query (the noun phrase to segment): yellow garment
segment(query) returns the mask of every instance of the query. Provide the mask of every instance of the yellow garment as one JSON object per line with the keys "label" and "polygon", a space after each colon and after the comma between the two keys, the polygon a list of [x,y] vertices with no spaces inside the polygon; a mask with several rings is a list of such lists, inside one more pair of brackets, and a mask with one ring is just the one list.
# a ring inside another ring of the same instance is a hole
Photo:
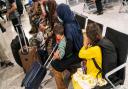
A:
{"label": "yellow garment", "polygon": [[[92,59],[92,58],[96,58],[95,59],[100,68],[102,68],[102,57],[101,48],[98,46],[92,46],[94,47],[90,47],[86,49],[85,47],[82,47],[79,53],[79,57],[83,59],[86,59],[87,61],[86,68],[87,66],[87,75],[89,75],[95,78],[96,78],[97,74],[99,71],[96,67]],[[98,78],[101,78],[103,76],[100,74],[99,73]]]}
{"label": "yellow garment", "polygon": [[96,67],[92,59],[93,58],[95,58],[96,61],[100,68],[101,67],[102,69],[102,57],[101,48],[98,46],[92,46],[94,47],[85,48],[87,47],[82,47],[79,53],[79,57],[83,59],[86,59],[87,61],[86,65],[87,69],[87,74],[84,74],[82,68],[78,68],[76,73],[72,75],[72,82],[74,89],[93,89],[96,85],[101,86],[108,84],[106,83],[108,82],[104,79],[102,79],[102,75],[100,74],[98,75],[98,79],[96,78],[99,71]]}
{"label": "yellow garment", "polygon": [[77,81],[76,81],[72,78],[73,89],[84,89],[82,88],[81,87],[78,83]]}

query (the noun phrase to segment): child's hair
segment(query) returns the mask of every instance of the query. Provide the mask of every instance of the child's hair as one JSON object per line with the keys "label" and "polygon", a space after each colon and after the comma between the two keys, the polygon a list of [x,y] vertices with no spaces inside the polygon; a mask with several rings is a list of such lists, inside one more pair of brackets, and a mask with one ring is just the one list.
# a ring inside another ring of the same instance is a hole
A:
{"label": "child's hair", "polygon": [[64,35],[64,29],[62,25],[60,24],[56,24],[53,29],[55,36],[56,34],[63,35]]}
{"label": "child's hair", "polygon": [[86,32],[87,37],[90,39],[91,43],[89,44],[93,45],[97,45],[95,44],[100,40],[102,36],[100,27],[99,26],[99,25],[94,22],[93,22],[91,23],[90,23],[87,25]]}

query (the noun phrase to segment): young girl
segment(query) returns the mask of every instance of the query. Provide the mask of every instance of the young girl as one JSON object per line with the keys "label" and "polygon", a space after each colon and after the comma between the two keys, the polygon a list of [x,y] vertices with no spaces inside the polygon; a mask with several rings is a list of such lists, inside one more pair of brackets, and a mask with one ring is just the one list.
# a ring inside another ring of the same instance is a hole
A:
{"label": "young girl", "polygon": [[[82,60],[83,58],[83,61],[86,61],[85,67],[86,65],[86,70],[82,70],[83,68],[81,70],[81,68],[76,71],[78,72],[74,74],[73,77],[74,80],[73,83],[77,82],[81,88],[78,89],[89,89],[93,88],[97,85],[101,86],[106,84],[106,81],[102,79],[102,75],[96,67],[94,63],[93,59],[96,61],[100,68],[102,68],[102,54],[101,49],[97,44],[102,37],[101,34],[99,26],[95,23],[90,23],[87,27],[86,31],[87,32],[83,33],[84,37],[84,41],[83,45],[84,44],[80,51],[79,52],[79,56]],[[84,74],[85,73],[87,74]]]}

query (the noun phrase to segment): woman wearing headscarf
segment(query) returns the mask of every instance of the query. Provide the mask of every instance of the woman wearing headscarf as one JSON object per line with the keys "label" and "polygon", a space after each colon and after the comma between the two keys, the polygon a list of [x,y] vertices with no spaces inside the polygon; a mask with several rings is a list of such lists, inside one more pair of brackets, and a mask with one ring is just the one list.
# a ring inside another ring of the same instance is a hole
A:
{"label": "woman wearing headscarf", "polygon": [[[61,4],[57,6],[57,11],[56,9],[58,17],[59,20],[61,20],[59,21],[63,23],[64,30],[64,34],[66,38],[67,43],[66,44],[65,53],[64,57],[61,62],[52,61],[51,66],[52,64],[54,76],[56,81],[57,87],[57,89],[67,89],[66,84],[65,86],[64,81],[62,76],[62,72],[67,69],[67,70],[72,71],[71,66],[80,62],[81,61],[78,57],[78,53],[80,49],[81,48],[83,43],[83,39],[82,32],[78,23],[76,19],[75,20],[75,16],[74,14],[70,9],[68,5],[64,4]],[[66,54],[68,53],[69,53],[67,57]],[[78,68],[76,67],[74,68],[72,69],[74,69]]]}
{"label": "woman wearing headscarf", "polygon": [[68,5],[64,4],[60,4],[57,8],[57,13],[58,17],[62,20],[63,24],[66,37],[68,39],[72,42],[74,49],[73,47],[74,53],[78,53],[80,49],[81,48],[83,43],[81,42],[83,41],[82,30],[81,30],[79,25],[76,19],[74,14],[70,9]]}

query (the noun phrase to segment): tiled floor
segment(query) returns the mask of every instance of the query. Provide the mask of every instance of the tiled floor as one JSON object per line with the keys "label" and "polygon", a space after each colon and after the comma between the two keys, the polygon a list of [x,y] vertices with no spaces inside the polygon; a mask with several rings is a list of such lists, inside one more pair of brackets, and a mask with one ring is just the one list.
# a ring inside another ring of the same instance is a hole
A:
{"label": "tiled floor", "polygon": [[[8,32],[4,33],[4,37],[5,37],[7,44],[7,48],[6,46],[7,52],[6,52],[8,55],[10,60],[15,63],[15,66],[14,67],[10,67],[3,69],[0,68],[0,89],[25,89],[20,87],[22,79],[23,79],[24,75],[23,69],[21,68],[16,64],[11,52],[10,44],[12,40],[16,35],[15,31],[14,31],[12,26],[11,23],[11,22],[4,23],[2,22],[5,27],[6,27],[7,31]],[[115,4],[115,6],[111,9],[106,10],[103,15],[99,16],[93,14],[89,14],[85,12],[83,12],[83,3],[78,3],[80,4],[71,7],[73,11],[78,12],[80,14],[84,14],[82,15],[88,16],[88,18],[105,25],[106,26],[112,27],[113,28],[124,33],[128,34],[128,24],[127,26],[128,20],[128,13],[118,13],[119,5],[120,4]],[[28,17],[26,13],[25,13],[23,17],[22,15],[22,21],[23,27],[28,38],[29,38],[32,36],[28,33],[30,29],[30,28]],[[51,79],[53,80],[49,82],[43,89],[54,89],[56,88],[54,79]],[[128,86],[128,77],[126,76],[125,86]],[[58,0],[58,2],[62,2],[62,0]],[[126,74],[127,76],[128,74],[128,70],[127,70]],[[48,76],[45,77],[48,78],[49,78],[49,74]],[[69,89],[72,89],[70,86]]]}

